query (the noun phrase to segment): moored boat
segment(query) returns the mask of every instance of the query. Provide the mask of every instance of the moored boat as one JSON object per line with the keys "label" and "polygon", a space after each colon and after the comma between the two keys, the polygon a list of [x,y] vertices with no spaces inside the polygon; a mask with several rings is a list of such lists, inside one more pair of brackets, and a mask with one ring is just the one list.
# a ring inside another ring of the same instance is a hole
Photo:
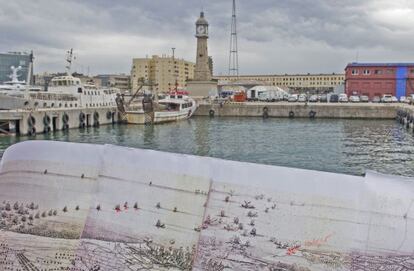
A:
{"label": "moored boat", "polygon": [[156,124],[177,121],[190,118],[194,113],[197,108],[197,104],[195,100],[188,96],[187,92],[173,91],[175,92],[170,92],[163,98],[153,102],[149,96],[142,98],[142,109],[126,110],[125,113],[127,123],[134,124],[145,124],[149,123]]}
{"label": "moored boat", "polygon": [[[98,88],[92,84],[83,84],[79,78],[72,76],[70,71],[73,53],[70,49],[66,61],[68,62],[66,75],[56,76],[51,80],[47,91],[40,91],[40,88],[28,85],[29,80],[25,81],[19,81],[17,74],[19,68],[12,67],[11,81],[0,86],[0,110],[28,109],[43,108],[91,108],[116,107],[115,97],[119,90],[115,88]],[[28,74],[28,79],[31,77]]]}

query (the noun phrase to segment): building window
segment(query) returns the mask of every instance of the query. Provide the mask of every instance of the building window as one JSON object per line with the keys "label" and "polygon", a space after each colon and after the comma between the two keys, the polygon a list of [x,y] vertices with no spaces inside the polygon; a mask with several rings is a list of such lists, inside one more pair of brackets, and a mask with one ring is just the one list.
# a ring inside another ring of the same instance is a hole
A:
{"label": "building window", "polygon": [[414,74],[414,69],[412,69],[411,68],[410,73]]}
{"label": "building window", "polygon": [[370,70],[366,69],[363,71],[364,76],[365,75],[369,75],[370,74]]}
{"label": "building window", "polygon": [[353,74],[351,75],[358,75],[358,70],[357,69],[353,69],[351,73]]}
{"label": "building window", "polygon": [[381,70],[376,70],[375,69],[374,74],[379,75],[383,74],[383,71]]}
{"label": "building window", "polygon": [[386,72],[388,74],[393,74],[394,72],[394,70],[392,69],[387,69]]}

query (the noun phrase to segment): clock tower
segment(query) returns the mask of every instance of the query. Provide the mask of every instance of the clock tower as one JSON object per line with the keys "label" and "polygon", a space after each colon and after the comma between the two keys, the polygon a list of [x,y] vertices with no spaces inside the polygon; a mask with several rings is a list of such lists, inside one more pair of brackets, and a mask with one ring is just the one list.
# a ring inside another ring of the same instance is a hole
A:
{"label": "clock tower", "polygon": [[200,16],[196,22],[196,28],[197,48],[196,63],[194,73],[194,81],[207,81],[211,80],[211,72],[209,66],[208,48],[207,44],[208,34],[208,27],[209,25],[207,21],[204,16],[204,12],[200,12]]}
{"label": "clock tower", "polygon": [[200,12],[200,16],[197,20],[195,25],[196,27],[197,48],[196,57],[196,64],[194,70],[194,75],[193,79],[187,81],[187,89],[192,97],[201,98],[211,96],[218,96],[217,80],[212,80],[212,71],[210,70],[207,41],[209,36],[208,35],[208,29],[209,25],[207,21],[204,16],[204,12]]}

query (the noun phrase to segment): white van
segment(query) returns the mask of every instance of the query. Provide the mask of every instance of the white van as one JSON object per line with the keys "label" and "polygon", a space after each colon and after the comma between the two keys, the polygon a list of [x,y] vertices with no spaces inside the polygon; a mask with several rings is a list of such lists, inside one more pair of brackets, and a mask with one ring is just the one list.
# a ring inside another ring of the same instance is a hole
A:
{"label": "white van", "polygon": [[392,100],[392,95],[388,94],[384,94],[381,99],[381,102],[384,103],[392,103],[393,99]]}

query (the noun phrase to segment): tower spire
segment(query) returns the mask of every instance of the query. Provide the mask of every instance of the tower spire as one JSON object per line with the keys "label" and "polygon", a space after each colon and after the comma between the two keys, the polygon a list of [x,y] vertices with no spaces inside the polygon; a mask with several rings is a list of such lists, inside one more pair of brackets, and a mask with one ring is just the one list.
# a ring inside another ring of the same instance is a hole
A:
{"label": "tower spire", "polygon": [[231,31],[230,42],[229,63],[229,75],[237,76],[238,78],[239,74],[238,51],[237,36],[237,30],[236,9],[236,2],[237,1],[233,0],[232,9]]}

